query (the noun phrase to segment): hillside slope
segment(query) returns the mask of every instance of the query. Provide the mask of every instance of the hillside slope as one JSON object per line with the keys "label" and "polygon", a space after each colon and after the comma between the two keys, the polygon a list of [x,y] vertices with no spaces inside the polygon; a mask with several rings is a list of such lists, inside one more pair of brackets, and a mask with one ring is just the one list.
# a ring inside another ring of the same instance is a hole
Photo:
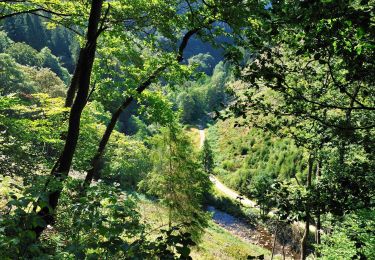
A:
{"label": "hillside slope", "polygon": [[293,179],[303,180],[306,170],[304,157],[301,151],[294,144],[290,139],[283,139],[275,137],[259,129],[244,127],[234,127],[234,119],[223,121],[219,121],[214,125],[209,128],[207,137],[212,146],[215,156],[216,165],[214,172],[226,185],[250,197],[257,196],[257,194],[263,186],[270,186],[276,180],[286,180]]}

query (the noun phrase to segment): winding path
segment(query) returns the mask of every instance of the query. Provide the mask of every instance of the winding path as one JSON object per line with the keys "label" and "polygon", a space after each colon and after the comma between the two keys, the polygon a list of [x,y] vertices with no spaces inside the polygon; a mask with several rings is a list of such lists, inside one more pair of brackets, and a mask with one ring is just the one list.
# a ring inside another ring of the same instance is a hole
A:
{"label": "winding path", "polygon": [[[216,188],[226,195],[228,197],[235,200],[240,200],[243,206],[248,207],[257,207],[257,203],[243,196],[241,196],[235,191],[226,186],[221,182],[213,175],[210,175],[210,181],[214,184]],[[205,138],[205,130],[200,128],[199,126],[200,142],[200,148],[202,148]]]}
{"label": "winding path", "polygon": [[[214,184],[216,188],[226,195],[228,197],[235,200],[240,201],[243,206],[248,207],[254,207],[258,208],[259,207],[256,202],[245,197],[240,195],[240,194],[233,190],[228,187],[218,180],[215,176],[211,175],[210,174],[210,179],[213,184]],[[200,138],[200,149],[203,146],[205,138],[205,130],[201,128],[203,127],[198,126],[199,130]],[[299,226],[300,228],[304,228],[305,226],[304,222],[298,221],[299,222],[295,222],[292,224]],[[316,232],[316,228],[314,225],[310,225],[309,229],[311,233],[312,232]],[[276,214],[272,211],[271,211],[267,215],[272,217]]]}
{"label": "winding path", "polygon": [[[219,210],[209,205],[208,211],[213,213],[212,218],[214,222],[220,226],[225,229],[233,235],[238,237],[243,240],[251,244],[260,246],[271,251],[272,251],[273,246],[272,242],[274,238],[272,234],[264,228],[260,227],[255,227],[250,225],[242,220],[235,217],[225,212]],[[240,201],[243,206],[248,207],[258,207],[255,201],[253,201],[245,197],[241,196],[235,191],[229,188],[217,179],[214,175],[210,175],[210,180],[215,186],[219,190],[226,196],[234,200]],[[294,255],[289,246],[285,246],[285,252],[283,247],[277,241],[275,249],[275,257],[277,254],[280,258],[283,250],[287,259],[295,259]],[[204,143],[205,137],[205,130],[198,126],[199,127],[200,143],[200,148],[202,148]],[[274,215],[274,213],[270,212],[269,215]],[[266,259],[270,259],[267,256]]]}
{"label": "winding path", "polygon": [[214,184],[216,188],[222,192],[228,197],[234,200],[239,200],[243,206],[248,207],[258,207],[255,201],[253,201],[243,196],[241,196],[236,192],[226,186],[218,180],[215,176],[211,175],[210,174],[210,179],[213,184]]}

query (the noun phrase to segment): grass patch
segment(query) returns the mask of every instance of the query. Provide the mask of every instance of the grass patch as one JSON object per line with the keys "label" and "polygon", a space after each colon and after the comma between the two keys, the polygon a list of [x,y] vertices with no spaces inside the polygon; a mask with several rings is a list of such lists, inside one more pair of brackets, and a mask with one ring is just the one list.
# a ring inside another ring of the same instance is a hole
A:
{"label": "grass patch", "polygon": [[221,260],[226,259],[247,259],[248,256],[257,256],[262,255],[269,256],[270,252],[267,250],[255,245],[245,242],[239,238],[231,234],[227,231],[216,224],[211,222],[205,233],[202,238],[202,242],[196,247],[192,251],[192,255],[191,255],[193,259],[210,259],[214,260],[219,259]]}
{"label": "grass patch", "polygon": [[[222,180],[225,185],[237,191],[244,191],[246,196],[250,196],[250,190],[254,190],[266,189],[264,185],[270,185],[277,180],[281,181],[293,179],[295,177],[303,181],[306,175],[307,168],[304,154],[302,149],[297,147],[291,139],[274,136],[257,128],[245,127],[247,126],[234,127],[236,119],[229,119],[224,121],[218,121],[208,129],[208,138],[210,139],[215,161],[214,174]],[[261,195],[266,192],[262,190]]]}
{"label": "grass patch", "polygon": [[186,129],[186,131],[188,135],[191,139],[193,143],[194,146],[197,150],[200,149],[200,136],[199,129],[193,126],[188,126]]}

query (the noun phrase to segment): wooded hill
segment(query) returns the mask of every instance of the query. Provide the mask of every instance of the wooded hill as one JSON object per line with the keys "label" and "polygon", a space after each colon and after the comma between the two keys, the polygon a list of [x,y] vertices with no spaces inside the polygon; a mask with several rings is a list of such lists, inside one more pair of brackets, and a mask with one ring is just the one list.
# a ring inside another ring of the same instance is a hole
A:
{"label": "wooded hill", "polygon": [[[217,257],[230,259],[274,257],[275,253],[258,247],[216,225],[207,209],[218,208],[245,222],[244,226],[265,232],[268,244],[288,246],[298,258],[347,259],[375,259],[375,224],[374,201],[375,182],[374,1],[342,1],[160,0],[102,0],[68,1],[23,0],[0,2],[0,259],[209,259]],[[209,175],[214,175],[231,188],[260,206],[244,210],[240,201],[233,201],[212,186]],[[200,129],[207,128],[207,140],[193,141],[203,132],[188,130],[196,126]],[[302,236],[293,240],[292,228],[302,229]]]}

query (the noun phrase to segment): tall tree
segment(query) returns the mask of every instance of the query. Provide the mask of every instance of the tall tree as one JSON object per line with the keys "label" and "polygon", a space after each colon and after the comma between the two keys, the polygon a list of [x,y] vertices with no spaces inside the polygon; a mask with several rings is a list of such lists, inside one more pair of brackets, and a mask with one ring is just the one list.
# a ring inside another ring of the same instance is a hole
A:
{"label": "tall tree", "polygon": [[204,168],[207,173],[211,174],[213,170],[214,166],[214,161],[213,152],[210,145],[208,140],[206,139],[205,138],[201,152],[201,160]]}
{"label": "tall tree", "polygon": [[[98,177],[99,165],[101,159],[105,151],[105,148],[114,129],[119,118],[122,113],[131,103],[134,99],[134,96],[130,96],[125,100],[123,102],[120,106],[112,115],[112,117],[101,140],[97,151],[92,160],[91,167],[88,172],[85,179],[85,184],[86,186],[90,184],[94,177]],[[160,67],[155,69],[149,77],[136,88],[136,95],[140,94],[150,86],[152,82],[156,80],[160,74],[162,72],[168,68],[168,65],[161,65]],[[187,32],[184,36],[178,49],[177,59],[176,57],[177,62],[181,62],[183,59],[183,52],[187,45],[190,38],[202,28],[196,28]]]}
{"label": "tall tree", "polygon": [[103,5],[103,0],[93,0],[91,4],[90,16],[89,17],[85,48],[81,49],[78,65],[79,76],[75,75],[74,76],[79,84],[78,92],[71,109],[69,119],[69,126],[63,151],[60,156],[51,172],[51,177],[52,179],[47,190],[47,204],[41,207],[41,210],[37,213],[44,221],[46,225],[37,226],[34,230],[38,238],[39,237],[47,225],[54,223],[53,211],[57,208],[59,198],[62,191],[62,183],[68,175],[79,136],[81,115],[86,103],[89,92],[91,73],[95,57],[97,38],[100,33],[99,26]]}
{"label": "tall tree", "polygon": [[[151,83],[167,73],[171,69],[178,67],[178,64],[183,62],[184,59],[183,54],[190,39],[197,35],[202,35],[201,37],[206,40],[215,43],[216,39],[215,36],[223,35],[221,22],[231,27],[233,32],[230,36],[235,40],[241,39],[242,33],[241,29],[245,24],[247,29],[251,28],[252,24],[247,21],[245,17],[250,14],[254,14],[253,22],[265,15],[264,4],[256,1],[252,2],[236,1],[238,5],[229,4],[225,2],[212,0],[214,1],[204,1],[199,4],[197,3],[193,5],[188,1],[177,2],[177,6],[188,12],[183,13],[182,18],[177,18],[177,25],[180,31],[185,31],[182,38],[171,59],[170,57],[164,63],[157,65],[155,69],[148,74],[131,92],[132,92],[127,99],[123,100],[122,104],[115,110],[99,145],[96,153],[93,157],[91,166],[85,179],[85,186],[89,185],[94,177],[98,175],[99,167],[99,163],[102,157],[111,134],[121,114],[131,103],[135,98],[151,85]],[[232,55],[232,49],[230,44],[223,43],[222,46],[229,54],[227,55]],[[257,30],[248,35],[248,39],[253,40],[257,37]],[[238,20],[238,14],[243,14],[242,18]],[[164,27],[162,31],[167,30]]]}
{"label": "tall tree", "polygon": [[160,200],[168,209],[168,227],[170,228],[177,223],[190,223],[192,231],[200,233],[206,225],[207,217],[202,207],[203,194],[209,189],[210,182],[207,173],[205,173],[199,163],[197,154],[194,154],[193,146],[190,140],[182,128],[178,123],[172,121],[165,127],[160,129],[160,133],[152,138],[151,143],[153,146],[151,154],[151,158],[153,162],[154,168],[143,181],[141,185],[147,189],[150,194],[157,196]]}
{"label": "tall tree", "polygon": [[[300,248],[301,260],[302,260],[306,259],[307,255],[307,247],[308,239],[310,231],[310,217],[311,219],[310,210],[310,205],[305,205],[305,227],[302,239],[301,240],[301,250]],[[312,181],[313,161],[313,158],[311,154],[309,155],[308,164],[308,170],[307,177],[306,188],[308,191],[311,187]]]}

